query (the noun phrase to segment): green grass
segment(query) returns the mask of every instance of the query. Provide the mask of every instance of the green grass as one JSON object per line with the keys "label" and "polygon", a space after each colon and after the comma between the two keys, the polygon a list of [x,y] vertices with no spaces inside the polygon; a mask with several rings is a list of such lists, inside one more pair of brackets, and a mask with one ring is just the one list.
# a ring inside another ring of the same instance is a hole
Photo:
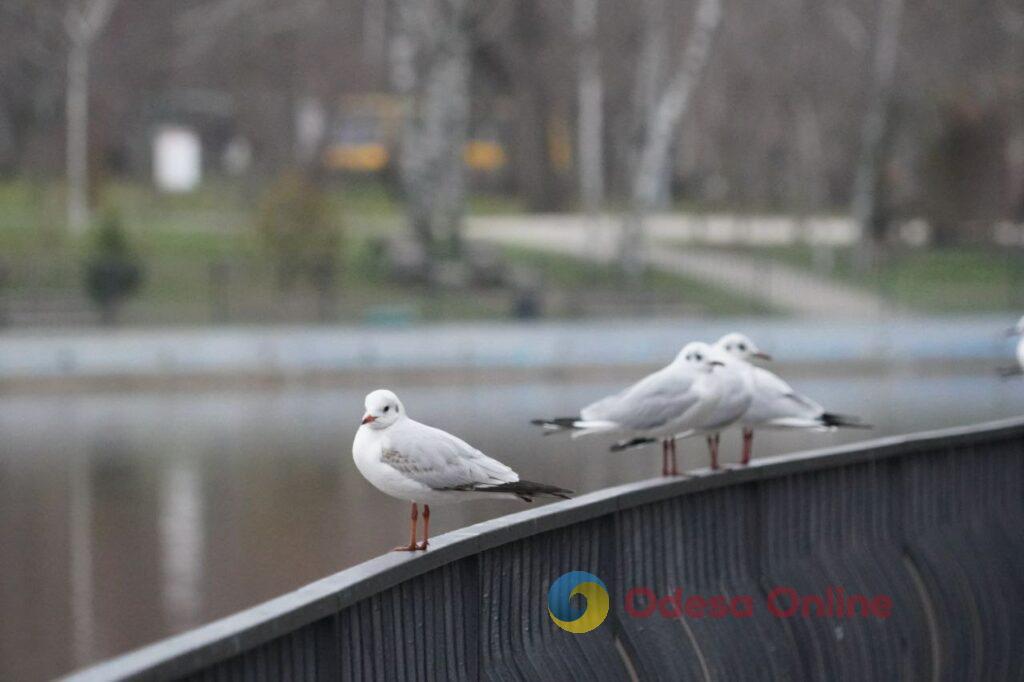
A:
{"label": "green grass", "polygon": [[[880,266],[873,280],[881,293],[897,303],[929,312],[956,312],[1018,310],[1024,303],[1024,257],[1009,250],[1001,251],[978,248],[965,248],[911,252],[894,256]],[[861,276],[851,267],[842,276],[853,281],[859,281],[870,286],[873,278]]]}
{"label": "green grass", "polygon": [[[308,280],[282,288],[274,261],[255,230],[259,193],[236,183],[212,179],[198,191],[182,195],[165,195],[138,184],[111,181],[105,186],[97,213],[115,208],[145,269],[144,287],[125,306],[123,320],[140,324],[202,324],[219,317],[219,300],[227,300],[228,321],[308,321],[317,319],[317,293]],[[509,289],[443,290],[401,285],[391,281],[371,256],[370,240],[402,227],[402,215],[394,197],[380,184],[352,181],[331,186],[328,197],[330,219],[342,230],[334,301],[335,319],[351,320],[387,318],[388,311],[410,311],[411,317],[423,319],[492,319],[508,317],[516,294]],[[69,235],[64,227],[63,190],[58,184],[0,181],[0,262],[7,268],[5,284],[0,284],[0,294],[31,300],[41,296],[83,306],[83,264],[91,249],[92,235]],[[568,315],[654,310],[720,311],[727,313],[765,312],[746,300],[677,276],[652,273],[637,287],[628,287],[617,268],[528,250],[508,249],[505,254],[510,265],[542,279],[553,303],[544,307],[545,314]],[[473,196],[468,210],[477,213],[506,213],[520,210],[517,201],[495,195]]]}
{"label": "green grass", "polygon": [[857,267],[856,253],[852,246],[834,249],[832,269],[824,270],[816,261],[814,249],[806,244],[787,246],[751,247],[708,247],[701,244],[700,248],[719,248],[795,268],[814,271],[823,276],[833,277],[842,282],[874,292],[898,306],[929,313],[947,313],[1016,310],[1024,306],[1024,253],[1008,248],[974,246],[935,248],[902,248],[890,250],[878,265],[866,272]]}
{"label": "green grass", "polygon": [[505,247],[504,252],[511,263],[536,271],[546,287],[575,292],[599,302],[603,299],[611,304],[628,305],[632,302],[644,302],[667,309],[676,308],[698,313],[723,315],[767,314],[773,311],[765,305],[691,279],[658,271],[649,270],[638,285],[627,281],[618,266],[590,263],[570,256],[551,254],[521,247]]}

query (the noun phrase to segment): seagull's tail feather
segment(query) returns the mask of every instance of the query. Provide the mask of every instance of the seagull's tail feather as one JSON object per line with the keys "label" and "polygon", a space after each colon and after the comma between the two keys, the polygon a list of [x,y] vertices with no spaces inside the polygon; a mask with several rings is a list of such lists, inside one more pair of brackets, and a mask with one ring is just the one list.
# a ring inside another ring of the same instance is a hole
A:
{"label": "seagull's tail feather", "polygon": [[851,428],[872,429],[873,425],[864,422],[859,418],[855,416],[824,412],[819,418],[822,425],[831,428]]}
{"label": "seagull's tail feather", "polygon": [[819,431],[825,432],[837,428],[828,426],[820,419],[791,417],[773,419],[765,425],[770,428],[783,429],[795,429]]}
{"label": "seagull's tail feather", "polygon": [[814,418],[802,417],[786,417],[774,419],[764,424],[766,428],[789,429],[797,429],[824,432],[833,431],[839,428],[851,428],[872,429],[873,425],[863,422],[857,417],[826,412]]}
{"label": "seagull's tail feather", "polygon": [[573,491],[550,485],[522,480],[495,485],[479,486],[471,489],[476,492],[488,492],[512,494],[527,502],[532,502],[534,497],[543,496],[550,496],[569,500]]}
{"label": "seagull's tail feather", "polygon": [[619,452],[638,447],[657,441],[653,438],[644,438],[638,437],[630,440],[620,441],[614,444],[610,447],[610,451],[615,452]]}
{"label": "seagull's tail feather", "polygon": [[575,437],[617,429],[617,424],[613,422],[597,420],[585,420],[578,417],[562,417],[550,419],[532,419],[530,423],[542,427],[545,431],[545,435],[563,432],[572,432],[572,436]]}
{"label": "seagull's tail feather", "polygon": [[574,425],[579,421],[579,417],[560,417],[549,419],[532,419],[530,423],[534,425],[542,427],[545,435],[567,431],[571,431],[578,427]]}

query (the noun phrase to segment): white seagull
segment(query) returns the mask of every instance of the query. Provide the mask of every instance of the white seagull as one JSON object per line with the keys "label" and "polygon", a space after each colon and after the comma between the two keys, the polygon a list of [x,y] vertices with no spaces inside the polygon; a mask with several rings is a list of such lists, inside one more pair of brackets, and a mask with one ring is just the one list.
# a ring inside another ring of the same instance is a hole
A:
{"label": "white seagull", "polygon": [[611,447],[614,452],[660,440],[662,444],[662,475],[677,475],[675,434],[702,427],[721,398],[722,385],[713,374],[713,370],[723,364],[713,358],[711,348],[706,344],[694,341],[684,347],[671,364],[644,378],[617,394],[607,397],[581,409],[578,416],[535,420],[531,423],[544,427],[548,432],[571,431],[574,437],[592,434],[620,435],[627,438]]}
{"label": "white seagull", "polygon": [[1017,366],[1000,368],[999,373],[1004,377],[1009,377],[1017,375],[1024,374],[1024,317],[1022,317],[1014,327],[1010,328],[1007,332],[1007,336],[1015,336],[1020,337],[1016,349]]}
{"label": "white seagull", "polygon": [[[440,504],[496,496],[517,498],[530,502],[536,496],[544,495],[567,498],[571,492],[557,487],[521,480],[515,471],[447,432],[418,422],[408,417],[404,406],[395,394],[389,390],[379,389],[366,395],[365,412],[353,443],[353,459],[361,474],[378,489],[391,496],[411,502],[411,539],[409,545],[396,547],[396,551],[427,550],[429,536],[430,504]],[[417,503],[423,503],[424,534],[422,543],[416,543]]]}
{"label": "white seagull", "polygon": [[740,420],[750,407],[754,396],[754,377],[752,365],[727,350],[731,347],[749,349],[751,357],[770,359],[768,355],[757,349],[750,340],[737,332],[723,337],[712,346],[712,357],[724,366],[714,374],[722,384],[722,397],[701,428],[680,434],[679,437],[688,437],[701,434],[706,434],[710,457],[710,469],[715,470],[719,469],[718,457],[721,431]]}
{"label": "white seagull", "polygon": [[791,386],[775,374],[761,367],[750,364],[753,359],[768,359],[749,338],[741,334],[728,334],[715,343],[715,348],[731,355],[749,368],[753,381],[753,398],[749,407],[739,421],[743,428],[743,450],[741,464],[748,465],[751,457],[754,428],[799,429],[821,431],[831,431],[839,427],[872,428],[855,417],[828,412],[817,402],[794,391]]}

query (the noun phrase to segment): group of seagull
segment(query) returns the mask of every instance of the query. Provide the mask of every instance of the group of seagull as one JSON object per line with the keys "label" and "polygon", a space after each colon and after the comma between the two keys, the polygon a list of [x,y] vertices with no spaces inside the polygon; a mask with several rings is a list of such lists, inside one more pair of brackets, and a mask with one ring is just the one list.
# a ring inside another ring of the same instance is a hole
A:
{"label": "group of seagull", "polygon": [[705,435],[708,444],[711,470],[720,469],[718,458],[721,432],[730,426],[741,425],[743,432],[742,466],[749,464],[755,428],[790,428],[828,431],[839,427],[867,427],[857,419],[829,412],[816,402],[795,392],[790,385],[775,374],[754,364],[753,360],[771,360],[748,336],[731,332],[710,345],[702,342],[687,343],[672,363],[620,392],[587,406],[575,417],[539,419],[532,422],[550,432],[570,431],[576,436],[598,433],[623,437],[610,449],[619,451],[659,441],[662,445],[662,474],[668,476],[678,475],[675,444],[677,439]]}
{"label": "group of seagull", "polygon": [[[677,476],[676,439],[705,435],[710,453],[710,470],[718,470],[720,433],[735,424],[743,428],[742,466],[750,462],[754,429],[771,428],[828,431],[841,427],[870,428],[857,418],[828,412],[818,403],[795,392],[783,379],[753,362],[771,359],[746,335],[731,332],[713,344],[694,342],[686,344],[671,363],[621,391],[582,408],[577,416],[532,420],[547,433],[570,432],[575,437],[597,434],[619,438],[610,450],[621,451],[660,441],[662,446],[662,475]],[[410,544],[394,548],[402,552],[428,549],[430,505],[487,497],[514,497],[529,502],[540,495],[567,498],[572,491],[554,486],[522,480],[515,471],[452,434],[410,419],[396,393],[382,388],[367,394],[364,415],[353,443],[353,459],[362,476],[384,493],[412,503]],[[418,504],[423,504],[423,540],[417,543]]]}

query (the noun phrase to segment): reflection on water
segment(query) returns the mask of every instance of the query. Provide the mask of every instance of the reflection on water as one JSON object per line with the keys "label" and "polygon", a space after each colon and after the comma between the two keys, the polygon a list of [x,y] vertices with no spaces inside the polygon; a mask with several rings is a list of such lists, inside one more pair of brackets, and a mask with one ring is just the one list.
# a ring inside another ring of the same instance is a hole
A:
{"label": "reflection on water", "polygon": [[[0,397],[0,614],[0,680],[49,676],[238,610],[383,552],[406,536],[407,506],[377,493],[358,475],[351,460],[350,446],[368,386],[347,388],[225,393]],[[411,415],[461,435],[533,479],[584,491],[658,474],[661,459],[656,449],[611,455],[593,441],[540,437],[527,423],[530,417],[567,412],[618,387],[607,383],[397,387]],[[859,414],[879,426],[873,433],[857,431],[828,434],[764,433],[754,442],[758,455],[826,445],[867,437],[964,423],[1024,413],[1024,385],[982,376],[925,377],[890,372],[885,375],[796,379],[795,385],[836,411]],[[522,508],[515,501],[484,501],[437,509],[431,524],[438,533]],[[688,441],[679,449],[689,467],[706,462],[702,443]],[[732,433],[722,446],[726,461],[737,459],[738,436]]]}

